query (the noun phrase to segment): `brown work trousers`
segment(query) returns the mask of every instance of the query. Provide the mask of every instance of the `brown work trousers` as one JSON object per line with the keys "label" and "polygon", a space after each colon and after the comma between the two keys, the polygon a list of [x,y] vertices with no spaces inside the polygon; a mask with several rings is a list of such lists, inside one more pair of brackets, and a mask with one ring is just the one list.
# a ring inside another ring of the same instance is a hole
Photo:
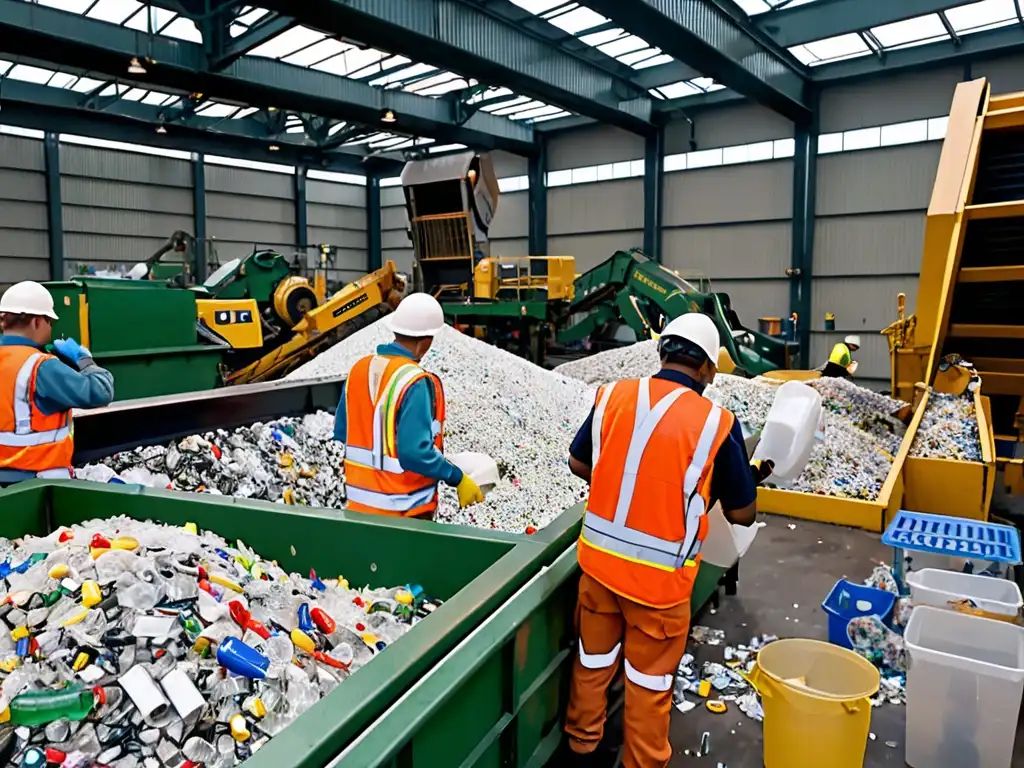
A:
{"label": "brown work trousers", "polygon": [[579,637],[565,728],[570,737],[570,749],[583,755],[596,749],[603,735],[607,706],[607,691],[621,666],[625,668],[624,768],[664,768],[670,760],[671,748],[668,737],[675,674],[686,648],[690,618],[690,600],[666,609],[655,609],[620,596],[584,573],[580,582],[576,617]]}

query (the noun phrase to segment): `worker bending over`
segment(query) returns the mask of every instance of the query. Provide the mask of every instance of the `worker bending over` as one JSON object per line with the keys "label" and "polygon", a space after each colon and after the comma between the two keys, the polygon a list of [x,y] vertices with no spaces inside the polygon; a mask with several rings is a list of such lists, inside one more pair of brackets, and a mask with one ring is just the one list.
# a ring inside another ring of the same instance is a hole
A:
{"label": "worker bending over", "polygon": [[376,355],[366,356],[353,366],[345,383],[336,414],[334,438],[346,444],[344,464],[349,511],[431,518],[437,509],[439,481],[457,488],[461,507],[484,500],[477,483],[443,456],[443,435],[446,407],[444,393],[439,378],[418,365],[444,324],[443,311],[436,299],[423,292],[406,297],[387,321],[396,341],[378,346]]}
{"label": "worker bending over", "polygon": [[672,754],[668,738],[674,676],[686,648],[691,611],[690,600],[708,524],[706,512],[717,498],[728,521],[749,527],[755,520],[756,483],[748,463],[741,429],[733,414],[701,396],[714,377],[721,342],[714,322],[704,314],[690,313],[670,321],[659,341],[662,369],[651,378],[615,382],[599,388],[594,409],[575,438],[570,451],[570,471],[591,484],[578,550],[581,576],[578,599],[579,644],[565,725],[575,765],[595,765],[606,718],[607,690],[622,663],[625,672],[624,767],[633,768],[666,767]]}
{"label": "worker bending over", "polygon": [[860,346],[860,337],[856,335],[847,335],[843,342],[835,344],[830,354],[829,359],[822,369],[822,376],[844,378],[854,374],[857,368],[857,364],[852,357],[852,353],[857,351]]}
{"label": "worker bending over", "polygon": [[25,281],[12,286],[0,298],[0,324],[4,333],[0,338],[0,487],[37,477],[70,479],[73,453],[72,409],[101,407],[110,404],[114,395],[113,375],[93,362],[90,351],[72,339],[56,339],[52,345],[60,355],[76,366],[77,370],[42,350],[52,339],[52,322],[58,320],[50,293],[40,283]]}

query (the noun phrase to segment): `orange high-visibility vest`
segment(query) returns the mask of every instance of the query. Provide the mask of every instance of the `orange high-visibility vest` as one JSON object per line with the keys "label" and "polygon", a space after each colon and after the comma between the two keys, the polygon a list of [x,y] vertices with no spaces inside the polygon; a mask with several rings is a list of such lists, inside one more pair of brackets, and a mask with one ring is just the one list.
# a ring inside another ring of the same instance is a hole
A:
{"label": "orange high-visibility vest", "polygon": [[619,381],[598,389],[593,425],[592,479],[577,558],[583,571],[624,597],[658,609],[677,605],[689,598],[701,559],[700,549],[706,533],[712,471],[716,454],[728,435],[735,419],[731,413],[686,387],[662,378]]}
{"label": "orange high-visibility vest", "polygon": [[437,480],[406,470],[400,465],[397,449],[397,418],[399,407],[410,386],[423,379],[429,380],[433,388],[434,417],[432,427],[434,445],[443,452],[442,436],[445,417],[445,400],[440,380],[407,358],[373,355],[362,359],[353,366],[346,382],[345,399],[347,430],[344,466],[349,510],[390,515],[413,516],[431,515],[436,509],[438,496]]}
{"label": "orange high-visibility vest", "polygon": [[0,468],[33,472],[39,477],[70,479],[74,447],[70,410],[50,415],[43,414],[35,405],[36,379],[39,366],[45,361],[54,357],[29,346],[0,346]]}

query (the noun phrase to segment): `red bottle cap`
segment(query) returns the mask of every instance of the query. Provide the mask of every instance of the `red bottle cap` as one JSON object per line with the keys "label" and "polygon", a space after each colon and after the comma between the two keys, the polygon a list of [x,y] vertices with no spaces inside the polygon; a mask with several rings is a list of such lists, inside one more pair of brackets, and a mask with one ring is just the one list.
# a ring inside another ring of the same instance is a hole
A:
{"label": "red bottle cap", "polygon": [[98,533],[92,537],[90,545],[92,548],[107,549],[111,547],[110,541]]}
{"label": "red bottle cap", "polygon": [[318,607],[312,609],[311,614],[311,618],[320,630],[326,634],[330,634],[334,632],[336,627],[336,622],[322,609]]}
{"label": "red bottle cap", "polygon": [[63,530],[60,535],[58,540],[62,543],[69,541],[74,539],[74,533],[69,530]]}
{"label": "red bottle cap", "polygon": [[355,626],[357,631],[362,632],[366,629],[365,625],[361,623],[357,623]]}
{"label": "red bottle cap", "polygon": [[212,453],[216,459],[220,459],[222,455],[222,451],[216,444],[212,444],[211,449]]}
{"label": "red bottle cap", "polygon": [[47,747],[44,751],[46,762],[61,765],[65,762],[67,757],[66,753],[51,747]]}

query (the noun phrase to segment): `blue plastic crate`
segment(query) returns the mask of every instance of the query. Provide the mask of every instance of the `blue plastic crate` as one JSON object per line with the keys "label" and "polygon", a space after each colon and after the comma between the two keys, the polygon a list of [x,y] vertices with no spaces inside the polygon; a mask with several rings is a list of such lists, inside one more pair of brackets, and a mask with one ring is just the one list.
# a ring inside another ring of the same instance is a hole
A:
{"label": "blue plastic crate", "polygon": [[[878,616],[886,625],[891,627],[891,615],[896,598],[895,594],[887,591],[839,579],[822,604],[822,608],[828,615],[828,638],[830,643],[853,650],[847,634],[847,625],[851,619],[863,616]],[[858,601],[868,601],[872,606],[866,611],[858,610],[857,605]],[[845,602],[842,598],[844,591],[849,597]]]}
{"label": "blue plastic crate", "polygon": [[968,519],[900,510],[882,537],[883,543],[898,549],[971,558],[1014,565],[1021,563],[1021,544],[1019,531],[1012,526],[980,522]]}

